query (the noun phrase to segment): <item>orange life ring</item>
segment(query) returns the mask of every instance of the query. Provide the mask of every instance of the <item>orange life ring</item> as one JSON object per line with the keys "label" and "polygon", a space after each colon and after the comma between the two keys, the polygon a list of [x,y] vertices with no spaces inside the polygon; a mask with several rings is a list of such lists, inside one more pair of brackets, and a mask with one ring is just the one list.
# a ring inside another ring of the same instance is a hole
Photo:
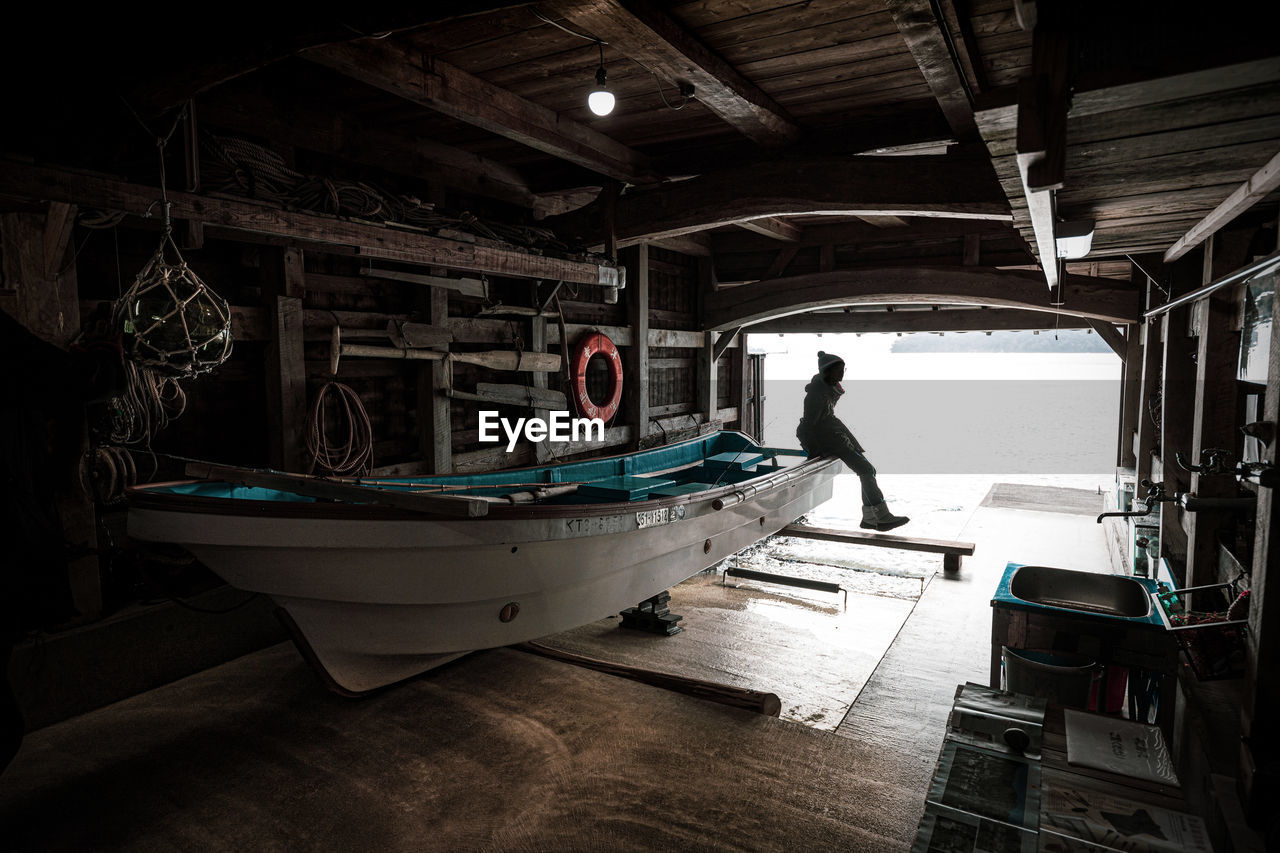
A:
{"label": "orange life ring", "polygon": [[[576,406],[580,415],[589,418],[599,418],[607,422],[615,415],[621,402],[623,385],[623,370],[621,358],[615,344],[604,333],[594,332],[586,335],[578,345],[574,356],[573,373],[573,394]],[[591,400],[587,388],[587,369],[590,359],[598,354],[608,358],[610,375],[609,398],[605,404],[599,406]]]}

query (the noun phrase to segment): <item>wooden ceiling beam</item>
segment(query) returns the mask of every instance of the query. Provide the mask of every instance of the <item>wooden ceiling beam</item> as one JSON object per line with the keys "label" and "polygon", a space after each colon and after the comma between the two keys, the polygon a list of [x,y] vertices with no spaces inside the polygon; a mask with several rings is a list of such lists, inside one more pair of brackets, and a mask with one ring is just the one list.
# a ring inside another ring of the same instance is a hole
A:
{"label": "wooden ceiling beam", "polygon": [[523,176],[513,168],[481,156],[431,140],[385,131],[365,123],[356,122],[335,113],[302,108],[288,102],[273,101],[261,93],[239,92],[227,97],[216,91],[200,99],[196,108],[201,120],[234,132],[258,135],[306,150],[310,150],[362,164],[400,172],[431,181],[437,181],[471,195],[500,200],[532,209],[537,200]]}
{"label": "wooden ceiling beam", "polygon": [[771,333],[828,333],[959,332],[1007,331],[1014,330],[1076,329],[1088,327],[1088,321],[1072,316],[1059,317],[1052,311],[1035,311],[1026,309],[949,307],[939,310],[908,310],[886,311],[855,310],[846,312],[810,312],[790,315],[749,326],[750,334]]}
{"label": "wooden ceiling beam", "polygon": [[929,0],[887,0],[886,4],[898,28],[956,138],[963,143],[978,139],[977,127],[974,120],[972,97],[947,27],[947,21],[938,19],[934,4]]}
{"label": "wooden ceiling beam", "polygon": [[1259,170],[1235,190],[1218,206],[1184,234],[1164,255],[1164,262],[1169,263],[1181,257],[1280,186],[1280,153],[1277,153]]}
{"label": "wooden ceiling beam", "polygon": [[[966,168],[972,161],[947,157],[833,157],[796,160],[771,159],[743,168],[730,169],[627,194],[617,201],[615,227],[619,245],[694,232],[770,216],[815,214],[912,216],[1011,221],[1007,203],[979,169]],[[601,206],[597,203],[580,210],[544,220],[543,224],[570,238],[594,244],[604,239],[600,229]]]}
{"label": "wooden ceiling beam", "polygon": [[[1022,239],[1012,222],[964,219],[918,218],[907,221],[904,225],[883,227],[857,222],[833,222],[825,224],[808,223],[803,226],[797,246],[807,248],[829,244],[836,245],[872,245],[880,243],[908,243],[913,241],[951,237],[962,238],[969,235],[984,235],[993,238]],[[775,247],[770,243],[745,233],[717,232],[711,235],[713,247],[717,255],[741,252],[768,252]]]}
{"label": "wooden ceiling beam", "polygon": [[215,16],[203,21],[200,27],[183,38],[172,40],[170,47],[153,39],[150,33],[132,23],[132,30],[114,38],[97,31],[92,36],[110,47],[110,60],[131,54],[128,39],[138,40],[132,51],[144,59],[140,63],[142,81],[132,87],[126,99],[143,115],[156,115],[176,107],[203,92],[311,48],[348,41],[363,33],[380,34],[399,32],[450,19],[528,4],[526,0],[480,0],[466,3],[447,2],[406,6],[403,10],[388,12],[375,6],[363,12],[358,9],[344,10],[341,23],[315,24],[309,16],[280,17],[284,24],[275,23],[271,15],[255,20],[253,26],[246,26],[240,18],[231,15],[221,21]]}
{"label": "wooden ceiling beam", "polygon": [[800,128],[781,106],[687,31],[654,3],[643,0],[550,0],[541,4],[543,10],[564,18],[574,27],[600,39],[610,47],[675,85],[688,84],[693,86],[693,97],[745,136],[766,147],[777,148],[792,144],[800,138]]}
{"label": "wooden ceiling beam", "polygon": [[[1113,75],[1082,75],[1074,81],[1070,112],[1071,119],[1113,112],[1119,113],[1173,101],[1209,96],[1222,92],[1269,84],[1280,80],[1280,56],[1166,76],[1118,82]],[[1018,93],[1016,85],[992,90],[979,97],[975,117],[987,142],[1008,136],[1016,131],[1018,120]]]}
{"label": "wooden ceiling beam", "polygon": [[747,220],[737,223],[743,229],[769,237],[775,240],[794,243],[800,242],[804,230],[797,225],[779,217],[762,217],[757,219]]}
{"label": "wooden ceiling beam", "polygon": [[467,73],[435,57],[426,56],[409,45],[392,40],[363,40],[308,50],[301,57],[330,68],[366,84],[400,96],[419,105],[615,179],[632,183],[653,183],[661,180],[646,156],[597,131],[562,116],[549,109]]}
{"label": "wooden ceiling beam", "polygon": [[1064,184],[1067,115],[1070,98],[1068,71],[1070,64],[1070,46],[1067,35],[1048,29],[1043,22],[1038,25],[1034,36],[1032,74],[1021,82],[1019,89],[1016,159],[1022,189],[1035,237],[1035,249],[1049,290],[1059,287],[1060,277],[1056,238],[1056,193]]}
{"label": "wooden ceiling beam", "polygon": [[721,289],[708,295],[702,324],[708,330],[722,330],[816,309],[862,304],[965,304],[1036,310],[1055,310],[1065,315],[1104,320],[1116,324],[1136,322],[1140,315],[1138,292],[1129,282],[1083,276],[1067,276],[1063,283],[1063,304],[1055,309],[1040,277],[1033,273],[1002,270],[990,267],[957,265],[862,268],[796,276]]}

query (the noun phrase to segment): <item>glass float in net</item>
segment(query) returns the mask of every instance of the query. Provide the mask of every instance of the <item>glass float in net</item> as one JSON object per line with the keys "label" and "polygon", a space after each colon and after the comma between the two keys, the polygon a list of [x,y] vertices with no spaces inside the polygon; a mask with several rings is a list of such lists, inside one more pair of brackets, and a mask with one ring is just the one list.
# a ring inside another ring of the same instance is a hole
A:
{"label": "glass float in net", "polygon": [[123,329],[125,350],[135,362],[169,376],[189,377],[210,371],[228,359],[232,348],[230,313],[227,303],[195,274],[178,253],[178,264],[171,264],[164,257],[165,244],[173,245],[167,235],[156,253],[139,273],[133,285],[119,300],[116,307],[117,323]]}

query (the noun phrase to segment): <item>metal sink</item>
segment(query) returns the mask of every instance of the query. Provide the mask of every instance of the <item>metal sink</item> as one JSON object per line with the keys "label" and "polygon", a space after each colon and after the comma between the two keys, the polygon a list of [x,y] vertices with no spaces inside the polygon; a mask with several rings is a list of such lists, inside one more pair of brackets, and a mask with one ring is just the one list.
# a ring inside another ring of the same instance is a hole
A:
{"label": "metal sink", "polygon": [[1026,565],[1017,568],[1010,580],[1009,591],[1014,597],[1030,603],[1108,616],[1128,618],[1145,618],[1152,613],[1152,602],[1146,588],[1136,580],[1124,576],[1077,571],[1044,566]]}

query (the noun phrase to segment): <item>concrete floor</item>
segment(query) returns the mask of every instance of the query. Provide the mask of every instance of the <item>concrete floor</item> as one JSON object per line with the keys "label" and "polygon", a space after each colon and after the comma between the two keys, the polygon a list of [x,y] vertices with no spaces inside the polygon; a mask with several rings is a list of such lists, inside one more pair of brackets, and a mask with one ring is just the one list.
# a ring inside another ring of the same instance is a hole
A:
{"label": "concrete floor", "polygon": [[[1108,563],[1100,529],[1089,516],[982,505],[969,516],[958,536],[979,545],[958,578],[934,575],[917,603],[893,602],[911,612],[893,638],[887,628],[868,632],[869,644],[888,649],[864,685],[834,733],[787,719],[767,718],[507,649],[479,653],[371,697],[353,702],[326,694],[289,645],[276,646],[29,735],[17,759],[0,779],[0,849],[17,851],[106,850],[819,850],[902,851],[910,848],[957,683],[986,680],[990,624],[989,599],[1006,561],[1034,562],[1106,572]],[[784,660],[735,656],[735,677],[787,699],[787,686],[807,684],[832,664],[830,635],[821,644],[791,646]],[[787,594],[775,593],[776,613],[836,616],[809,599],[785,609]],[[741,623],[738,643],[750,643],[754,624]]]}

